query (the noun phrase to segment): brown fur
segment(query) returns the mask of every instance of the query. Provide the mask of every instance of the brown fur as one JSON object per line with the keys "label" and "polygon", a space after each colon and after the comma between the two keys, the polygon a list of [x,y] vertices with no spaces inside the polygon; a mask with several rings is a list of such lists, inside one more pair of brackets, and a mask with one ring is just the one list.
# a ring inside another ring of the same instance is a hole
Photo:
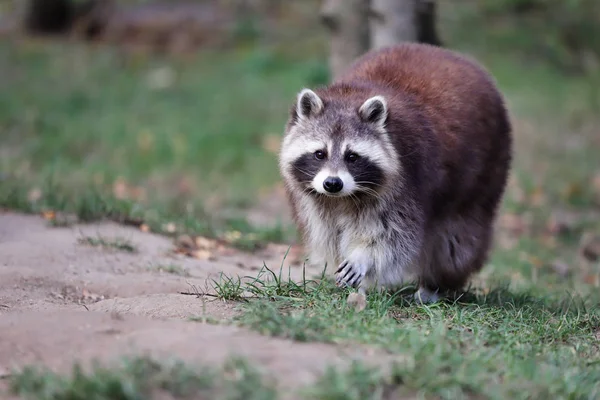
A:
{"label": "brown fur", "polygon": [[[315,90],[327,108],[342,104],[357,108],[370,96],[383,95],[388,103],[389,114],[386,129],[400,158],[403,171],[403,179],[400,197],[413,199],[415,205],[405,217],[423,225],[423,238],[419,261],[419,276],[422,286],[435,290],[455,290],[463,287],[471,274],[481,269],[486,260],[491,245],[493,224],[505,186],[511,162],[511,125],[502,97],[490,75],[473,60],[448,50],[423,44],[404,44],[370,52],[356,61],[341,78],[327,87]],[[293,198],[290,198],[295,218],[299,221]],[[288,125],[295,121],[295,109],[293,107]]]}

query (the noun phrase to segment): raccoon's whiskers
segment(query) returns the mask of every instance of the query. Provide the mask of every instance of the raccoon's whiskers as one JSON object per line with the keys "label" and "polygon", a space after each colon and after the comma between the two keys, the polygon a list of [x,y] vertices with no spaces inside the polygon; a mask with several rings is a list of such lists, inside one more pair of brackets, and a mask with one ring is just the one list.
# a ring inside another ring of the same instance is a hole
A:
{"label": "raccoon's whiskers", "polygon": [[311,174],[311,173],[300,168],[295,165],[293,165],[294,169],[295,169],[300,172],[306,175],[310,176]]}
{"label": "raccoon's whiskers", "polygon": [[384,187],[384,185],[379,184],[369,181],[356,181],[354,182],[358,185],[369,185],[373,186]]}
{"label": "raccoon's whiskers", "polygon": [[378,199],[380,198],[380,194],[378,192],[373,189],[366,187],[362,186],[358,186],[356,190],[372,196],[373,197]]}
{"label": "raccoon's whiskers", "polygon": [[359,204],[360,200],[358,198],[354,193],[350,193],[349,196],[350,200],[351,199],[355,206],[357,211],[360,209]]}

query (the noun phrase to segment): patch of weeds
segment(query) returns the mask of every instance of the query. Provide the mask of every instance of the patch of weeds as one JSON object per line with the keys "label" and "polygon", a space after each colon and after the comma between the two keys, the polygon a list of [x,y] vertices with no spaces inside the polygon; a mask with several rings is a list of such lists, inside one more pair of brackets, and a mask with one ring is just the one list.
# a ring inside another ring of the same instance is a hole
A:
{"label": "patch of weeds", "polygon": [[287,299],[300,298],[308,294],[313,291],[316,291],[321,284],[321,281],[315,280],[307,280],[305,274],[305,269],[303,266],[303,278],[301,282],[296,282],[292,280],[288,270],[287,279],[282,276],[283,264],[278,273],[276,273],[264,264],[254,279],[248,276],[243,288],[253,296],[258,298],[279,299]]}
{"label": "patch of weeds", "polygon": [[241,250],[250,252],[258,250],[262,248],[269,243],[282,243],[291,237],[291,229],[286,230],[282,224],[276,224],[272,226],[258,227],[252,225],[245,219],[235,218],[237,219],[228,219],[225,223],[229,230],[220,235],[232,246]]}
{"label": "patch of weeds", "polygon": [[112,238],[108,238],[98,235],[97,237],[85,236],[78,239],[78,243],[94,247],[100,247],[104,249],[111,249],[119,251],[133,253],[137,253],[138,251],[137,247],[129,240],[125,238],[119,237]]}
{"label": "patch of weeds", "polygon": [[238,319],[242,324],[262,334],[287,338],[301,342],[309,342],[313,341],[324,342],[334,342],[335,332],[331,331],[335,329],[326,319],[317,317],[307,310],[297,309],[291,307],[284,309],[269,302],[264,301],[262,302],[252,303],[252,307],[247,310],[243,317]]}
{"label": "patch of weeds", "polygon": [[217,398],[225,400],[274,400],[278,397],[272,382],[266,382],[259,372],[245,359],[239,357],[232,357],[224,364],[223,371],[223,378],[224,382],[222,382],[219,395],[217,393]]}
{"label": "patch of weeds", "polygon": [[212,286],[216,293],[217,297],[223,300],[236,301],[244,301],[244,288],[242,283],[242,279],[238,277],[230,277],[223,273],[220,273],[218,281],[213,279]]}
{"label": "patch of weeds", "polygon": [[341,370],[338,368],[329,367],[321,378],[316,383],[313,388],[307,390],[306,397],[318,400],[373,400],[394,399],[403,397],[399,392],[401,387],[402,379],[395,380],[396,376],[385,377],[379,369],[367,366],[363,363],[358,361],[353,361],[347,369]]}
{"label": "patch of weeds", "polygon": [[72,400],[93,398],[98,399],[135,399],[146,398],[155,391],[165,391],[176,398],[188,396],[194,393],[200,393],[207,392],[212,389],[215,376],[213,372],[207,369],[197,372],[190,369],[183,364],[178,362],[171,365],[163,364],[149,358],[141,357],[123,361],[122,365],[116,368],[106,368],[95,362],[91,372],[86,372],[79,364],[75,364],[70,377],[61,376],[52,372],[33,367],[28,367],[10,378],[10,388],[14,394],[28,398],[43,400]]}
{"label": "patch of weeds", "polygon": [[168,264],[162,265],[154,265],[150,267],[152,270],[157,271],[161,273],[166,273],[180,276],[189,277],[190,273],[184,268],[176,264]]}
{"label": "patch of weeds", "polygon": [[40,368],[28,367],[10,377],[9,385],[12,393],[29,399],[44,400],[83,400],[92,398],[97,400],[163,398],[165,393],[175,398],[254,399],[275,399],[275,389],[266,383],[258,372],[245,359],[231,358],[220,368],[192,368],[179,361],[168,363],[160,362],[148,357],[137,357],[125,360],[120,366],[105,367],[96,362],[90,371],[86,372],[79,364],[75,364],[71,376],[62,376]]}
{"label": "patch of weeds", "polygon": [[[409,298],[415,287],[408,286],[396,292],[375,292],[368,295],[366,308],[359,312],[345,302],[351,289],[341,289],[323,275],[318,279],[296,282],[265,266],[257,278],[247,278],[241,285],[243,291],[251,294],[236,321],[263,334],[301,341],[314,341],[334,343],[360,343],[398,354],[404,362],[398,366],[392,382],[404,382],[403,387],[386,388],[390,381],[382,381],[376,390],[372,389],[373,382],[360,383],[358,387],[347,387],[348,392],[331,388],[315,398],[335,399],[358,398],[367,390],[376,398],[389,398],[386,391],[409,390],[446,398],[477,396],[500,398],[522,398],[523,392],[554,398],[581,398],[600,391],[600,366],[593,361],[600,358],[600,351],[594,336],[600,325],[600,316],[595,299],[572,296],[557,299],[532,292],[514,292],[505,287],[488,290],[472,290],[456,299],[429,305],[416,304]],[[568,371],[569,379],[560,376],[560,370]]]}

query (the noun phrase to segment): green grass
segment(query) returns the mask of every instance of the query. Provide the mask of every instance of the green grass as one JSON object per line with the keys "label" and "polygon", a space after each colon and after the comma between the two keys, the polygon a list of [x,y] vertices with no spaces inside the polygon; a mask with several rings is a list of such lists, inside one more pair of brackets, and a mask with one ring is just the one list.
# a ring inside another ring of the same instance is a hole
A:
{"label": "green grass", "polygon": [[159,264],[157,265],[152,265],[149,269],[153,271],[157,271],[160,273],[164,273],[181,276],[187,277],[191,276],[188,270],[181,266],[176,264]]}
{"label": "green grass", "polygon": [[[497,25],[489,32],[477,25],[462,26],[460,11],[442,12],[443,34],[450,46],[474,55],[492,72],[507,99],[515,130],[515,154],[512,177],[501,211],[523,226],[515,233],[501,221],[492,258],[466,294],[452,301],[426,306],[410,302],[411,286],[402,292],[372,295],[362,313],[345,304],[349,291],[336,288],[326,276],[291,282],[284,271],[266,265],[256,278],[220,276],[212,285],[221,299],[241,302],[242,313],[235,322],[267,335],[353,346],[372,345],[393,354],[397,362],[391,370],[375,369],[359,363],[328,371],[314,387],[305,389],[309,399],[389,399],[415,393],[430,398],[514,398],[589,399],[600,398],[600,296],[597,284],[600,266],[579,257],[579,241],[585,233],[600,231],[600,192],[589,183],[600,172],[598,128],[600,109],[600,74],[567,77],[535,58],[509,51],[513,46],[500,37]],[[84,222],[107,217],[124,223],[147,223],[153,231],[174,234],[166,225],[175,224],[176,231],[225,237],[239,248],[252,251],[269,241],[287,241],[294,235],[279,222],[258,228],[249,223],[245,213],[280,181],[275,156],[262,145],[265,138],[281,133],[293,95],[303,86],[313,86],[328,80],[322,44],[312,48],[321,33],[302,27],[302,39],[270,47],[248,46],[225,53],[200,53],[189,62],[123,56],[108,49],[32,41],[19,44],[0,43],[0,106],[0,207],[36,212],[52,210],[75,214]],[[24,374],[23,388],[36,395],[81,387],[102,387],[102,382],[133,382],[133,371],[120,380],[109,374],[72,379]],[[561,213],[569,215],[566,232],[548,233],[548,222]],[[163,382],[160,373],[134,390]],[[552,265],[558,262],[566,265],[566,273],[557,273]],[[524,33],[515,29],[507,40],[518,41]],[[168,77],[161,89],[155,85],[161,74]],[[217,393],[230,393],[222,386]]]}
{"label": "green grass", "polygon": [[43,400],[85,400],[89,399],[104,400],[114,399],[131,400],[154,398],[164,398],[165,394],[177,399],[204,398],[224,400],[250,399],[261,400],[275,399],[275,390],[245,359],[235,358],[228,359],[221,368],[211,367],[191,367],[179,361],[169,363],[146,357],[134,357],[125,359],[120,365],[112,365],[106,366],[96,362],[91,370],[86,371],[79,365],[75,365],[71,376],[62,376],[40,368],[28,367],[10,377],[10,388],[13,393],[28,399]]}
{"label": "green grass", "polygon": [[345,303],[350,290],[340,290],[327,278],[296,282],[266,270],[259,278],[247,278],[240,284],[237,280],[223,281],[234,287],[220,288],[219,292],[251,293],[242,306],[244,311],[236,320],[240,324],[264,334],[306,342],[315,341],[353,346],[357,343],[374,346],[398,356],[391,375],[373,372],[379,378],[367,379],[367,373],[362,380],[350,378],[356,370],[331,372],[317,388],[318,398],[335,399],[361,398],[359,393],[370,393],[374,398],[393,398],[383,394],[387,380],[394,380],[393,391],[417,392],[448,399],[455,398],[594,398],[600,395],[600,348],[597,343],[600,332],[599,294],[585,297],[569,293],[537,294],[533,290],[519,291],[500,286],[484,290],[473,289],[448,301],[432,305],[419,305],[410,300],[414,288],[406,287],[399,293],[369,294],[367,308],[360,312]]}
{"label": "green grass", "polygon": [[[0,155],[0,206],[36,212],[48,209],[72,212],[85,221],[106,217],[119,220],[139,218],[159,232],[164,222],[176,222],[179,231],[217,234],[236,224],[251,234],[255,229],[244,221],[243,211],[255,203],[258,194],[280,182],[275,156],[263,146],[265,135],[280,135],[294,94],[298,87],[325,82],[324,64],[316,59],[299,60],[281,56],[269,49],[226,53],[202,54],[191,64],[170,60],[128,58],[108,49],[89,49],[80,44],[65,48],[61,43],[31,41],[20,45],[0,43],[0,72],[7,78],[0,83],[0,127],[3,139],[3,149]],[[155,89],[152,82],[157,71],[166,71],[174,78],[165,88]],[[264,229],[262,238],[282,240],[283,228],[273,222],[272,228]],[[256,240],[247,239],[239,245],[252,249]],[[42,191],[32,200],[32,191]]]}
{"label": "green grass", "polygon": [[108,238],[99,234],[95,237],[89,236],[84,236],[78,239],[78,243],[89,246],[95,247],[99,247],[105,249],[110,249],[124,252],[133,253],[137,253],[138,250],[135,244],[128,239],[120,237]]}

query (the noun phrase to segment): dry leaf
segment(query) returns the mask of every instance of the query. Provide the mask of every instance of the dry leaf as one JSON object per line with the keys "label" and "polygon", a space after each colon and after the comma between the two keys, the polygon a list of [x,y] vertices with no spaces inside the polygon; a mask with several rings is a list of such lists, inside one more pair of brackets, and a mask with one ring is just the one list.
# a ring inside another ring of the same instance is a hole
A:
{"label": "dry leaf", "polygon": [[587,284],[592,285],[596,287],[600,286],[600,275],[596,274],[588,274],[584,276],[584,282]]}
{"label": "dry leaf", "polygon": [[242,237],[242,233],[239,231],[228,231],[223,235],[225,240],[229,242],[233,242],[240,239]]}
{"label": "dry leaf", "polygon": [[150,231],[150,227],[146,224],[141,224],[140,227],[139,227],[142,232],[148,232]]}
{"label": "dry leaf", "polygon": [[193,239],[188,235],[181,235],[175,239],[175,244],[178,249],[186,249],[190,250],[195,248],[195,243]]}
{"label": "dry leaf", "polygon": [[55,211],[51,210],[47,210],[49,211],[43,211],[42,213],[42,217],[45,219],[50,221],[55,219],[56,218],[56,214]]}
{"label": "dry leaf", "polygon": [[600,260],[600,236],[592,234],[590,231],[582,235],[581,242],[580,251],[582,256],[587,260],[593,262]]}
{"label": "dry leaf", "polygon": [[208,238],[200,236],[197,236],[194,240],[196,246],[200,249],[207,249],[205,250],[214,249],[216,246],[216,241],[208,239]]}
{"label": "dry leaf", "polygon": [[354,309],[358,312],[359,312],[365,309],[367,303],[365,294],[361,293],[353,292],[354,293],[350,293],[347,299],[347,304],[350,306],[354,307]]}
{"label": "dry leaf", "polygon": [[511,213],[506,213],[501,215],[499,220],[499,224],[501,228],[510,232],[517,235],[524,233],[527,230],[528,226],[527,222],[523,216],[517,214]]}
{"label": "dry leaf", "polygon": [[199,249],[191,252],[191,256],[195,258],[203,260],[207,260],[211,258],[212,254],[210,251],[201,249]]}
{"label": "dry leaf", "polygon": [[540,206],[544,204],[546,200],[546,197],[544,192],[543,191],[542,187],[537,187],[532,193],[530,196],[529,201],[532,206]]}
{"label": "dry leaf", "polygon": [[127,199],[128,195],[128,186],[124,178],[117,178],[113,184],[113,194],[116,198],[121,200],[126,199]]}
{"label": "dry leaf", "polygon": [[172,222],[168,223],[163,225],[163,230],[169,233],[173,233],[176,232],[177,228],[175,224]]}

